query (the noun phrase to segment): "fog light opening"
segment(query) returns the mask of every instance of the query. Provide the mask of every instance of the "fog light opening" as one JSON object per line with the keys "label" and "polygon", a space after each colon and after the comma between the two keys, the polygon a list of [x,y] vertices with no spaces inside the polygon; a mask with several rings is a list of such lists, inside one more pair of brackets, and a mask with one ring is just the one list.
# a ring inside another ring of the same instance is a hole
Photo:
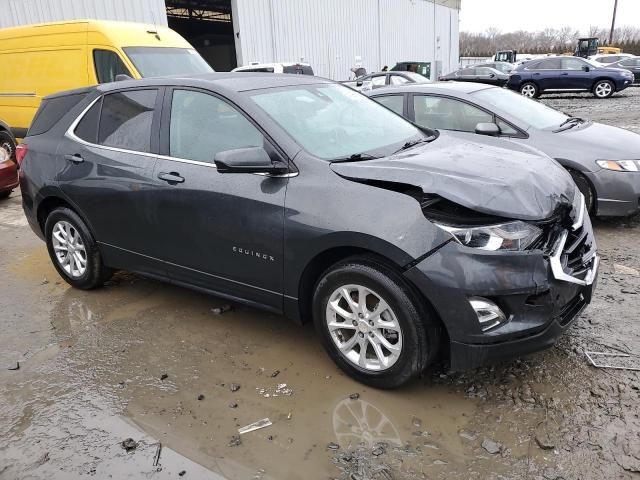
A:
{"label": "fog light opening", "polygon": [[481,297],[469,297],[469,302],[476,314],[482,331],[485,332],[495,328],[503,324],[507,321],[507,317],[495,303],[488,299]]}

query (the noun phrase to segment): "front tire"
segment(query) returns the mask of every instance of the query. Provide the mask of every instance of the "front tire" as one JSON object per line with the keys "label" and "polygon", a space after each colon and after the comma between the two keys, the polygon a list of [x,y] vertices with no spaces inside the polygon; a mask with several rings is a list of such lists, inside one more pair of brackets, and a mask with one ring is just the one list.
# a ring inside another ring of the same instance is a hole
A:
{"label": "front tire", "polygon": [[62,207],[53,210],[47,218],[45,225],[45,232],[48,251],[51,259],[60,276],[68,283],[77,289],[90,290],[101,286],[112,276],[112,270],[105,266],[95,241],[88,228],[80,217],[73,211],[68,208]]}
{"label": "front tire", "polygon": [[530,98],[538,98],[540,95],[540,91],[538,87],[535,83],[531,82],[527,82],[522,84],[520,88],[520,93],[524,96]]}
{"label": "front tire", "polygon": [[595,83],[593,89],[593,93],[596,98],[601,99],[610,98],[615,92],[615,86],[611,81],[607,80],[602,80]]}
{"label": "front tire", "polygon": [[593,214],[595,211],[595,195],[592,188],[591,184],[587,178],[582,174],[574,170],[568,170],[579,190],[583,194],[585,201],[585,206],[589,214]]}
{"label": "front tire", "polygon": [[351,258],[337,264],[325,272],[317,285],[313,300],[313,315],[315,326],[329,355],[340,368],[357,381],[378,388],[388,389],[397,387],[407,382],[422,372],[432,361],[436,355],[440,338],[440,325],[419,296],[396,271],[372,257],[363,256]]}

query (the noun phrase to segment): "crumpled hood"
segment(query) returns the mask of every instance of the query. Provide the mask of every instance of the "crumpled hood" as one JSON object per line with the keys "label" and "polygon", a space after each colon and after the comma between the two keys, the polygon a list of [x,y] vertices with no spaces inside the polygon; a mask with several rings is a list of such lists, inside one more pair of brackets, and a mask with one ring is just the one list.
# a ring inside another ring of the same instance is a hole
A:
{"label": "crumpled hood", "polygon": [[551,158],[509,149],[509,143],[504,141],[504,148],[463,140],[441,131],[439,138],[432,142],[397,155],[380,159],[360,162],[332,163],[331,168],[342,177],[357,180],[373,180],[407,184],[422,188],[424,193],[435,194],[468,208],[491,215],[523,220],[542,220],[550,217],[560,204],[571,205],[575,194],[575,186],[569,174]]}

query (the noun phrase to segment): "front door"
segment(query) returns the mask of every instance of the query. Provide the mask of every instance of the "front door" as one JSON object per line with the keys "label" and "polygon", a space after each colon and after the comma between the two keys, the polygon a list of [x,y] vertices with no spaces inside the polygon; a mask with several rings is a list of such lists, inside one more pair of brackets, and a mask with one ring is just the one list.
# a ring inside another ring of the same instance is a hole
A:
{"label": "front door", "polygon": [[89,222],[107,263],[112,266],[162,275],[167,273],[161,265],[150,257],[155,239],[152,234],[156,220],[150,213],[149,201],[158,184],[153,177],[158,143],[152,132],[157,132],[159,122],[160,92],[157,88],[121,91],[107,94],[97,100],[85,114],[75,128],[72,138],[64,137],[57,150],[58,155],[66,159],[66,166],[57,179],[63,192],[74,203]]}
{"label": "front door", "polygon": [[284,203],[288,178],[284,176],[275,177],[255,174],[219,173],[213,163],[217,152],[249,147],[263,147],[273,155],[278,155],[275,149],[252,122],[233,105],[224,99],[204,91],[177,88],[168,92],[164,102],[161,138],[163,156],[157,162],[153,176],[164,184],[153,201],[153,211],[160,219],[154,255],[167,262],[171,277],[178,282],[185,282],[224,294],[251,300],[278,310],[282,309]]}
{"label": "front door", "polygon": [[586,62],[581,59],[568,57],[562,59],[562,74],[567,77],[567,88],[576,89],[581,89],[588,90],[593,82],[591,74],[584,69],[589,68],[593,68]]}

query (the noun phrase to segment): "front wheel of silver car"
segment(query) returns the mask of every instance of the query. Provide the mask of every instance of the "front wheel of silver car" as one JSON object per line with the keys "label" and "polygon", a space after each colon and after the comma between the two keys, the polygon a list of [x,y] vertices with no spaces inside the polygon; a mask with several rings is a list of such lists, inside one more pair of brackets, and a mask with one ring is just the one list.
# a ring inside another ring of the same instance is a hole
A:
{"label": "front wheel of silver car", "polygon": [[81,218],[72,209],[61,207],[52,211],[48,216],[45,223],[45,232],[48,251],[55,268],[65,281],[76,288],[88,290],[101,286],[111,275],[112,271],[104,265],[102,258],[92,234]]}
{"label": "front wheel of silver car", "polygon": [[372,257],[353,257],[332,267],[324,273],[317,286],[313,301],[314,323],[321,336],[326,350],[339,367],[358,381],[379,388],[392,388],[400,386],[423,371],[436,355],[440,336],[439,324],[422,299],[394,269]]}
{"label": "front wheel of silver car", "polygon": [[615,88],[612,82],[607,80],[601,80],[594,85],[593,92],[596,97],[600,99],[603,99],[611,97],[615,91]]}

